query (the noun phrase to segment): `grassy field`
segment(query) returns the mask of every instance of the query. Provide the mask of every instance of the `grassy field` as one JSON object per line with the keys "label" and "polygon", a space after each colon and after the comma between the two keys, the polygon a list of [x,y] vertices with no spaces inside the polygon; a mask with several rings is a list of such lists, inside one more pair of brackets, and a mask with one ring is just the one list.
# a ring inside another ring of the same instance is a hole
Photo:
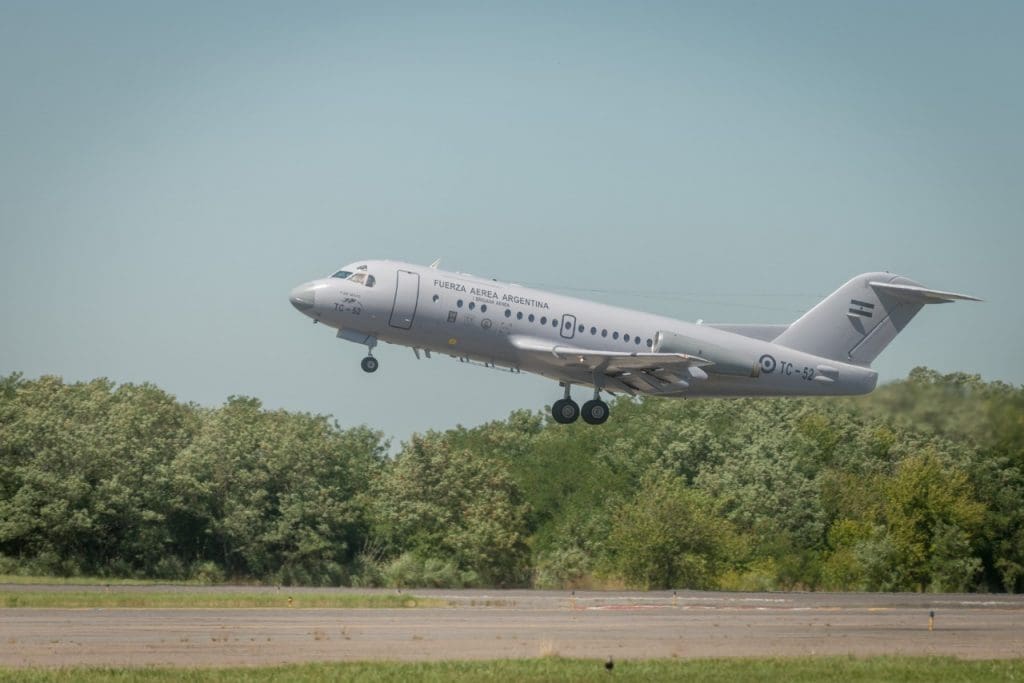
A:
{"label": "grassy field", "polygon": [[290,596],[287,589],[275,593],[159,592],[121,592],[113,589],[109,591],[0,591],[0,607],[13,608],[290,608],[391,608],[444,607],[449,604],[443,600],[396,594],[320,594],[298,593]]}
{"label": "grassy field", "polygon": [[820,658],[687,660],[651,660],[618,662],[611,673],[606,672],[602,661],[552,658],[479,662],[313,664],[259,668],[199,669],[83,668],[55,669],[0,669],[0,681],[17,681],[27,683],[133,681],[160,683],[167,681],[196,681],[261,683],[265,681],[408,681],[577,681],[600,680],[717,682],[745,681],[750,682],[784,681],[794,683],[830,680],[855,681],[919,681],[923,683],[967,681],[1003,681],[1024,679],[1024,660],[967,661],[948,658],[880,657],[866,659],[824,657]]}
{"label": "grassy field", "polygon": [[197,581],[183,581],[163,580],[159,581],[148,579],[131,579],[81,576],[69,577],[42,576],[9,574],[0,574],[0,584],[35,585],[96,585],[129,586],[168,585],[197,586],[211,585]]}

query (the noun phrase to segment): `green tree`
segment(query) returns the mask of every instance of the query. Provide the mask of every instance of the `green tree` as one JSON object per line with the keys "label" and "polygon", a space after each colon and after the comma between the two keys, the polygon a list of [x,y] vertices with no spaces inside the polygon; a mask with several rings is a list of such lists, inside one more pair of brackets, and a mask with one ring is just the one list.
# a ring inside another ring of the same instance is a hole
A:
{"label": "green tree", "polygon": [[646,478],[634,498],[616,509],[608,544],[608,568],[630,585],[643,588],[713,588],[717,576],[736,555],[741,546],[733,528],[727,521],[714,515],[708,498],[695,490],[687,488],[680,478],[666,474],[654,474]]}
{"label": "green tree", "polygon": [[973,498],[971,486],[965,473],[944,468],[935,451],[926,450],[909,457],[903,461],[885,487],[886,495],[883,507],[887,530],[893,549],[897,587],[943,591],[968,589],[972,586],[981,568],[981,561],[973,552],[972,545],[984,519],[984,506]]}
{"label": "green tree", "polygon": [[342,431],[322,416],[262,410],[259,400],[233,396],[221,409],[203,412],[202,429],[174,463],[172,498],[175,511],[172,526],[180,555],[191,565],[213,560],[231,576],[252,576],[290,583],[337,584],[347,580],[349,564],[365,541],[367,524],[363,494],[384,457],[381,435],[363,427]]}
{"label": "green tree", "polygon": [[151,385],[123,385],[116,389],[107,379],[68,385],[54,377],[5,384],[0,431],[0,553],[31,563],[35,570],[65,573],[154,574],[166,567],[166,465],[190,438],[195,423],[192,408],[178,403],[171,396]]}
{"label": "green tree", "polygon": [[453,450],[444,438],[436,434],[413,437],[379,479],[374,489],[373,506],[374,528],[377,539],[384,544],[389,555],[394,557],[409,552],[421,559],[452,560],[460,572],[473,572],[484,585],[519,585],[526,581],[528,574],[528,549],[525,542],[528,508],[519,489],[499,460],[468,450]]}

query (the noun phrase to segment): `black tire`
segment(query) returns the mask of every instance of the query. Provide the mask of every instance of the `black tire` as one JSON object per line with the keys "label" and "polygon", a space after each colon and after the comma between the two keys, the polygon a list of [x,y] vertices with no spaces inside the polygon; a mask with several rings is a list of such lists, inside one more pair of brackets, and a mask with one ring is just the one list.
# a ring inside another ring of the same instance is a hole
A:
{"label": "black tire", "polygon": [[606,403],[598,399],[594,400],[588,401],[582,406],[582,416],[585,422],[592,425],[600,425],[607,421],[610,412]]}
{"label": "black tire", "polygon": [[560,424],[569,424],[574,422],[580,417],[580,409],[578,405],[570,399],[561,399],[552,404],[552,414],[555,421]]}
{"label": "black tire", "polygon": [[361,367],[364,372],[371,373],[375,372],[379,366],[379,361],[375,358],[371,356],[368,356],[361,360]]}

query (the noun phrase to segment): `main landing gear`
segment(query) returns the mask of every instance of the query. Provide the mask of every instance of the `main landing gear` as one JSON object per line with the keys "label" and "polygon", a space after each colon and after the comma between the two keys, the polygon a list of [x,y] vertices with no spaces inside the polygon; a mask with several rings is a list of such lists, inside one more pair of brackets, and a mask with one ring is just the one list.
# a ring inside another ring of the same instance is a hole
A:
{"label": "main landing gear", "polygon": [[578,418],[580,414],[580,409],[578,404],[571,399],[570,391],[571,385],[567,383],[563,383],[565,390],[564,397],[554,402],[552,406],[552,412],[554,420],[558,423],[563,424],[569,424],[575,422]]}
{"label": "main landing gear", "polygon": [[607,421],[609,414],[609,409],[606,403],[598,398],[586,402],[582,407],[582,416],[584,421],[592,425],[600,425]]}
{"label": "main landing gear", "polygon": [[597,425],[605,423],[609,416],[609,409],[606,403],[599,398],[600,390],[595,388],[594,398],[583,405],[582,409],[570,396],[571,385],[564,383],[565,393],[563,398],[554,402],[552,406],[552,417],[558,424],[569,424],[574,422],[582,415],[584,421],[592,425]]}

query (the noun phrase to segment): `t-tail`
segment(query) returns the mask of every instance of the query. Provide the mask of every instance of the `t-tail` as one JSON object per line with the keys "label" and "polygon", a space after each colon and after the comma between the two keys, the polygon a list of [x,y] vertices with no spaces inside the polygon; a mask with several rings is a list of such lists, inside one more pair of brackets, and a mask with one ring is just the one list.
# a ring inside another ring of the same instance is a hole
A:
{"label": "t-tail", "polygon": [[867,367],[912,319],[925,304],[947,303],[959,300],[981,301],[977,297],[925,288],[910,279],[889,273],[876,272],[857,275],[802,316],[773,341],[777,344],[834,360]]}

